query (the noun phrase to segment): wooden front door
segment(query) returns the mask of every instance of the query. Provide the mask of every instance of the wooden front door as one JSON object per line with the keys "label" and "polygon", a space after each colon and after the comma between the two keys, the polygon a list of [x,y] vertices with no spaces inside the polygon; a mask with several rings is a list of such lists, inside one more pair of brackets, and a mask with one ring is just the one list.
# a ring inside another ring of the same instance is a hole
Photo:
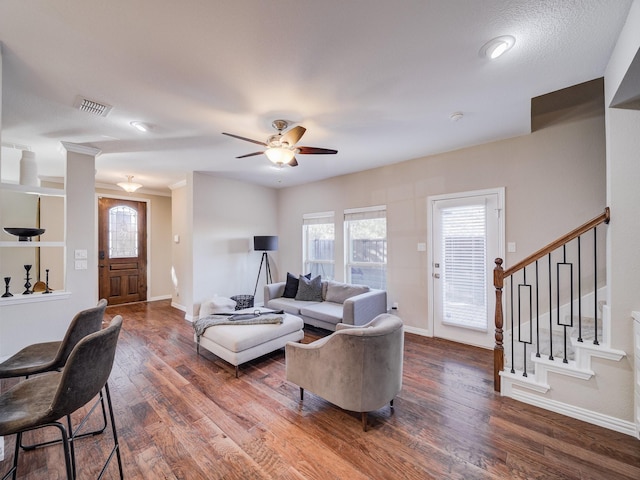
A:
{"label": "wooden front door", "polygon": [[108,300],[109,305],[143,301],[147,300],[147,242],[146,219],[146,203],[142,202],[101,197],[98,202],[99,244],[98,252],[99,258],[99,296]]}

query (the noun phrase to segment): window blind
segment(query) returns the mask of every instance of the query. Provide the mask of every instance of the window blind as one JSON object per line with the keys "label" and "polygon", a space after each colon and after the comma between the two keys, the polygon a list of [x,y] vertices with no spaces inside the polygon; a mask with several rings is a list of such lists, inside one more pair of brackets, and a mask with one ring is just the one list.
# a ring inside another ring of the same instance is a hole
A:
{"label": "window blind", "polygon": [[334,212],[319,212],[321,213],[303,214],[303,225],[333,224],[335,221],[335,217]]}
{"label": "window blind", "polygon": [[485,204],[447,208],[442,210],[442,237],[444,268],[442,277],[443,285],[443,323],[481,330],[487,330],[486,280],[487,271],[486,252],[486,208]]}

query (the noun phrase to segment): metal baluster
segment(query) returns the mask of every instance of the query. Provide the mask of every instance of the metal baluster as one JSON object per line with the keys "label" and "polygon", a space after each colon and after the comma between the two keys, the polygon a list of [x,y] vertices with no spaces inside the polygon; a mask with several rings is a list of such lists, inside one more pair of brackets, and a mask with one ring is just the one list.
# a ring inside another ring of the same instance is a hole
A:
{"label": "metal baluster", "polygon": [[[523,376],[527,378],[527,345],[531,344],[532,340],[532,322],[531,309],[532,303],[531,286],[527,284],[526,275],[526,266],[523,269],[523,283],[518,285],[518,308],[519,342],[523,344]],[[522,303],[521,292],[523,288],[529,289],[528,290],[529,303],[528,301],[529,311],[528,319],[529,327],[529,333],[528,340],[523,340],[522,335]]]}
{"label": "metal baluster", "polygon": [[552,312],[552,276],[551,255],[551,251],[548,255],[548,265],[549,275],[548,279],[549,285],[549,360],[554,360],[553,353],[553,338],[552,331],[553,333]]}
{"label": "metal baluster", "polygon": [[536,291],[536,357],[540,359],[540,343],[539,322],[539,284],[538,263],[537,259],[535,263]]}
{"label": "metal baluster", "polygon": [[594,234],[594,324],[595,328],[593,345],[599,345],[598,338],[598,297],[597,290],[598,292],[597,273],[598,266],[597,263],[597,234],[596,227],[593,228]]}
{"label": "metal baluster", "polygon": [[578,262],[578,337],[577,341],[583,343],[582,334],[582,325],[581,302],[582,297],[581,282],[581,236],[577,236]]}
{"label": "metal baluster", "polygon": [[513,295],[513,276],[511,276],[509,280],[510,286],[510,295],[511,299],[510,303],[510,307],[511,313],[510,311],[511,334],[511,373],[514,374],[515,372],[515,349],[514,340],[515,342],[514,335],[514,318]]}
{"label": "metal baluster", "polygon": [[[572,326],[573,322],[573,264],[566,261],[566,243],[563,246],[563,255],[562,262],[557,262],[557,325],[563,327],[563,363],[568,363],[567,354],[567,327]],[[560,313],[561,302],[560,295],[561,286],[560,277],[560,267],[567,264],[570,268],[569,282],[570,286],[570,321],[568,325],[561,322]]]}

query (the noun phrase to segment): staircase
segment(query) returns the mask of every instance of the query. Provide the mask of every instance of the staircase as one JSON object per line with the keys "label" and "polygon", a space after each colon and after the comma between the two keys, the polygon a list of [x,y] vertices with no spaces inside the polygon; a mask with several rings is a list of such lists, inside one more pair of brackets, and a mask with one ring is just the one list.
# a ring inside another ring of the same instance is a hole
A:
{"label": "staircase", "polygon": [[496,289],[496,345],[494,349],[494,387],[501,395],[624,433],[635,435],[635,425],[576,405],[566,400],[571,397],[571,391],[588,392],[599,375],[607,375],[602,359],[618,362],[626,356],[625,352],[611,348],[609,310],[602,298],[606,298],[606,286],[598,283],[598,277],[605,278],[603,225],[608,224],[609,212],[608,207],[603,214],[557,240],[508,269],[502,270],[502,259],[496,259],[494,282]]}

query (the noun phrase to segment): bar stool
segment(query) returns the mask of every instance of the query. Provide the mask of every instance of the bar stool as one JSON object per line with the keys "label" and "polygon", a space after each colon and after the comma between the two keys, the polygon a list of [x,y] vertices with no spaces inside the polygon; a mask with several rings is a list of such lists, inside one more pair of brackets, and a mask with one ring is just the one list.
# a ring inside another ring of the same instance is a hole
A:
{"label": "bar stool", "polygon": [[[72,320],[62,340],[33,344],[24,348],[0,364],[0,378],[26,377],[47,372],[60,370],[65,364],[71,352],[78,342],[89,334],[96,332],[101,329],[105,311],[107,304],[107,300],[101,299],[96,306],[77,313]],[[96,430],[79,435],[75,438],[91,435],[96,435],[102,433],[106,427],[107,421],[102,392],[99,398],[87,416],[91,414],[99,402],[102,407],[103,426]],[[21,446],[26,449],[32,449],[60,441],[55,440],[34,445]],[[84,420],[78,429],[82,427]]]}
{"label": "bar stool", "polygon": [[89,402],[104,389],[109,412],[114,444],[100,473],[100,479],[115,454],[118,462],[120,478],[123,479],[122,463],[114,419],[112,404],[107,382],[113,366],[119,333],[122,325],[122,317],[117,315],[107,328],[89,335],[79,341],[70,354],[63,370],[59,372],[49,372],[24,380],[0,395],[0,436],[16,435],[13,465],[1,480],[16,479],[21,439],[24,432],[51,426],[59,429],[62,439],[67,479],[75,479],[76,474],[74,442],[69,441],[69,432],[59,420],[64,417],[69,418],[71,414]]}

